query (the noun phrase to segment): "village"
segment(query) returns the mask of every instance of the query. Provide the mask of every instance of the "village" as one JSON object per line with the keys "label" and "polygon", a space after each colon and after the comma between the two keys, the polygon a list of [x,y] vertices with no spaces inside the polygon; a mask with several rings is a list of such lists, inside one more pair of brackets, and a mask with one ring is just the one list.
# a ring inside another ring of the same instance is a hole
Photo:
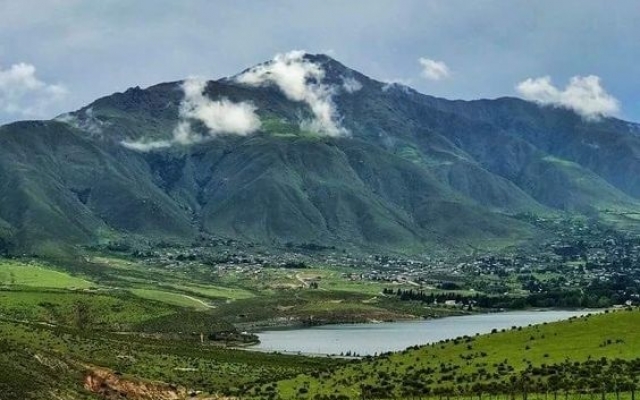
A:
{"label": "village", "polygon": [[[116,247],[112,250],[128,252],[140,263],[164,268],[172,272],[194,274],[211,281],[217,281],[233,274],[236,278],[251,277],[269,278],[265,271],[286,271],[327,270],[339,272],[340,279],[346,282],[374,282],[422,291],[448,292],[473,296],[479,294],[494,296],[523,296],[548,293],[582,291],[588,288],[599,299],[594,303],[603,305],[636,304],[640,296],[640,238],[631,233],[610,230],[598,224],[581,221],[550,221],[537,218],[536,223],[554,234],[552,238],[533,248],[524,246],[493,252],[472,252],[466,255],[435,256],[430,254],[409,256],[354,253],[332,247],[313,245],[288,245],[276,250],[231,240],[217,239],[203,240],[190,247],[157,246],[149,250],[134,250]],[[322,283],[310,278],[299,279],[301,287],[309,289],[322,287]]]}

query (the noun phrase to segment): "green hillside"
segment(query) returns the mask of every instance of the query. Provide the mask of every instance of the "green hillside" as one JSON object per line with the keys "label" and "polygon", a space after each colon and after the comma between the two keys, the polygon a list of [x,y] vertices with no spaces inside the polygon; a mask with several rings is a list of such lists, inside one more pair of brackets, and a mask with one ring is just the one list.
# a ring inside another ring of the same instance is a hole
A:
{"label": "green hillside", "polygon": [[277,383],[276,388],[279,398],[332,398],[339,395],[348,398],[367,398],[466,397],[526,395],[533,397],[573,394],[599,395],[603,393],[625,392],[626,397],[638,384],[637,378],[640,371],[640,337],[636,334],[640,328],[640,309],[628,310],[571,319],[567,321],[514,329],[473,337],[465,337],[359,361],[329,373],[306,375]]}
{"label": "green hillside", "polygon": [[[640,139],[629,124],[612,118],[587,122],[571,111],[539,106],[513,98],[465,102],[433,98],[399,85],[388,85],[369,78],[324,55],[306,55],[306,60],[324,70],[323,84],[335,90],[331,99],[345,134],[336,138],[308,131],[303,123],[313,116],[308,105],[288,99],[276,86],[247,86],[230,78],[207,82],[204,97],[252,103],[263,126],[250,136],[217,134],[210,138],[204,124],[193,124],[194,134],[204,138],[188,146],[177,144],[144,152],[126,148],[121,141],[170,140],[179,120],[183,92],[180,82],[165,83],[142,89],[137,87],[99,99],[87,106],[51,121],[18,122],[0,127],[0,253],[65,253],[74,245],[103,245],[114,240],[190,243],[197,237],[222,237],[275,246],[289,243],[337,246],[345,250],[423,253],[437,250],[463,252],[479,248],[508,247],[541,236],[536,228],[512,217],[523,212],[544,217],[567,213],[601,217],[603,213],[640,211],[637,172],[640,167]],[[358,80],[362,88],[350,93],[339,88],[346,78]]]}

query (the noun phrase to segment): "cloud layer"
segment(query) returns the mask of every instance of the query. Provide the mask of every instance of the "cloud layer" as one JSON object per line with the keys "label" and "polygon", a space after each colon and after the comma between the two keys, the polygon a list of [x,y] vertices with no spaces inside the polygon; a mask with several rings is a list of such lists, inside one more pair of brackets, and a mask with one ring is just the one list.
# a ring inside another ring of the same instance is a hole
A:
{"label": "cloud layer", "polygon": [[583,77],[579,76],[572,77],[565,89],[560,89],[554,86],[549,76],[525,79],[516,86],[517,91],[524,99],[541,104],[567,108],[572,110],[589,120],[597,119],[617,114],[620,109],[618,100],[606,92],[600,82],[600,77],[593,75]]}
{"label": "cloud layer", "polygon": [[0,68],[0,109],[2,112],[28,118],[39,117],[44,117],[53,105],[67,96],[68,92],[64,86],[57,84],[48,84],[37,78],[35,66],[25,63],[19,63],[13,65],[6,69]]}
{"label": "cloud layer", "polygon": [[438,61],[426,58],[419,58],[419,62],[422,68],[421,76],[426,79],[436,81],[442,80],[450,77],[450,70],[448,66],[442,61]]}
{"label": "cloud layer", "polygon": [[[172,140],[121,142],[125,147],[138,151],[149,151],[157,149],[170,147],[174,144],[188,145],[200,142],[210,137],[214,137],[220,134],[228,134],[245,136],[255,132],[260,129],[261,123],[253,104],[246,102],[235,103],[225,98],[213,101],[206,96],[205,92],[207,84],[206,80],[192,78],[184,81],[181,88],[184,92],[184,98],[180,105],[180,119],[173,132]],[[192,126],[194,122],[203,124],[207,129],[206,136],[194,131]]]}
{"label": "cloud layer", "polygon": [[347,130],[341,126],[332,97],[335,89],[322,83],[325,73],[320,66],[304,58],[305,52],[301,51],[292,51],[290,52],[276,55],[273,60],[255,67],[235,77],[236,81],[242,84],[254,86],[276,85],[289,100],[307,103],[315,117],[311,120],[301,122],[301,128],[329,136],[340,136],[348,134]]}

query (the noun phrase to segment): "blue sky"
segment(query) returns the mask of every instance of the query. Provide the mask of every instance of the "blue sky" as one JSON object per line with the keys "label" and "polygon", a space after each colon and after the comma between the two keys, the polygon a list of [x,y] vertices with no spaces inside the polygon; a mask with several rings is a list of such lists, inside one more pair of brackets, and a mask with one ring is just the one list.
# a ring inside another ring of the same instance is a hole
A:
{"label": "blue sky", "polygon": [[[99,97],[137,85],[142,87],[195,75],[215,79],[233,74],[285,51],[300,49],[315,53],[328,53],[339,61],[376,79],[403,82],[424,93],[454,99],[470,99],[515,96],[570,106],[640,122],[640,2],[633,0],[604,1],[446,0],[439,1],[419,0],[283,1],[127,0],[0,0],[0,124],[19,119],[46,118],[81,107]],[[583,102],[598,94],[595,104]]]}

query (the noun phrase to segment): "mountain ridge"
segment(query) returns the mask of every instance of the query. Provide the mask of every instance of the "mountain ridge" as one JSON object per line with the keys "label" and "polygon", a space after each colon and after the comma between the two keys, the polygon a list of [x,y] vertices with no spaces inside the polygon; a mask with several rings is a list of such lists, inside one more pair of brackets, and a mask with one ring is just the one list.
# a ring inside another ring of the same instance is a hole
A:
{"label": "mountain ridge", "polygon": [[[519,243],[539,235],[537,229],[512,216],[523,212],[542,216],[576,212],[593,218],[608,212],[623,213],[640,211],[640,179],[634,171],[640,170],[640,139],[631,122],[607,118],[587,122],[572,111],[505,97],[493,100],[453,101],[424,95],[404,86],[376,81],[324,55],[305,55],[251,67],[233,77],[205,82],[192,107],[234,107],[245,102],[260,120],[260,128],[249,134],[212,133],[202,112],[185,115],[186,81],[162,83],[145,89],[135,88],[101,98],[78,110],[47,121],[18,122],[0,127],[0,247],[1,251],[41,250],[56,243],[81,244],[102,243],[124,237],[190,242],[203,235],[220,236],[277,246],[287,243],[312,243],[362,249],[384,248],[389,251],[426,252],[436,249],[463,249]],[[293,82],[270,64],[305,72],[303,82]],[[176,141],[177,125],[189,122],[188,145]],[[157,143],[147,152],[123,147],[122,142]],[[238,77],[251,72],[260,83],[241,83]],[[332,134],[315,130],[314,124],[335,129]]]}

